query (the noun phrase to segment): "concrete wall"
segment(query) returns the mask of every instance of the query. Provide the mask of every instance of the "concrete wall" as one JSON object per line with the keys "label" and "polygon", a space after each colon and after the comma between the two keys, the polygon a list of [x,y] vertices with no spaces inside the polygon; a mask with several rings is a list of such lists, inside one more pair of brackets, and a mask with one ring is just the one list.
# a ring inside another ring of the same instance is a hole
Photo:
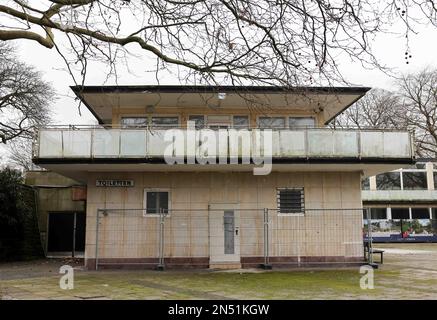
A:
{"label": "concrete wall", "polygon": [[[282,216],[275,212],[270,213],[271,221],[270,248],[272,257],[312,257],[359,260],[362,256],[362,221],[360,179],[360,172],[330,173],[316,172],[308,173],[284,173],[274,172],[267,176],[255,176],[251,173],[239,172],[172,173],[158,172],[151,173],[135,172],[131,173],[89,173],[87,194],[87,232],[85,257],[90,265],[95,256],[96,230],[96,209],[143,209],[143,196],[144,188],[162,188],[170,190],[171,209],[182,210],[173,212],[166,220],[165,239],[165,256],[170,258],[183,257],[208,257],[211,244],[208,235],[208,203],[238,203],[239,208],[241,237],[240,242],[241,257],[254,258],[263,256],[263,223],[262,208],[277,208],[276,188],[287,187],[304,187],[306,209],[338,209],[334,210],[308,211],[304,214]],[[143,217],[141,210],[126,212],[117,210],[100,219],[99,244],[99,259],[137,259],[158,257],[158,238],[159,221],[157,217]],[[95,179],[134,179],[135,187],[95,187]],[[340,210],[352,208],[356,210]]]}
{"label": "concrete wall", "polygon": [[73,186],[78,186],[81,184],[76,181],[53,172],[47,171],[28,171],[25,176],[25,184],[32,186],[36,189],[37,195],[37,205],[38,225],[43,246],[46,250],[47,246],[48,216],[49,212],[68,211],[77,211],[84,212],[86,209],[86,201],[74,201],[73,192]]}

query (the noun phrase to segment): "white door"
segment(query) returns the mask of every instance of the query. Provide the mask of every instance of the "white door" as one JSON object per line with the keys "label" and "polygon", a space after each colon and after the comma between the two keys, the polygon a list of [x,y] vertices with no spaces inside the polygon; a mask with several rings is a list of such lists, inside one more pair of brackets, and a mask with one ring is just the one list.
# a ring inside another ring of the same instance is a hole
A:
{"label": "white door", "polygon": [[214,203],[209,205],[209,223],[210,245],[210,264],[240,264],[240,233],[239,229],[240,221],[238,206],[236,203]]}

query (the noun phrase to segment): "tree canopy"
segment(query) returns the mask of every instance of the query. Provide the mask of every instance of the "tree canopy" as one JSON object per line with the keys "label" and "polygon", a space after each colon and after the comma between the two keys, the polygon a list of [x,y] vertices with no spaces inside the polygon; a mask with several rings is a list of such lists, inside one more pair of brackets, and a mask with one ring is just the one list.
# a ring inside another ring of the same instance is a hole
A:
{"label": "tree canopy", "polygon": [[[129,48],[135,46],[142,49],[148,56],[156,58],[156,71],[176,67],[176,74],[179,78],[197,82],[201,81],[211,83],[226,81],[231,84],[238,82],[288,85],[345,82],[337,64],[340,56],[367,66],[381,67],[373,53],[371,41],[376,34],[387,31],[393,23],[403,23],[406,39],[416,25],[425,22],[437,26],[437,8],[432,0],[412,0],[384,1],[374,0],[352,1],[344,0],[328,1],[324,0],[302,1],[268,0],[40,0],[36,1],[6,0],[0,6],[0,40],[8,41],[17,39],[34,41],[47,48],[56,50],[63,56],[71,73],[72,65],[80,65],[83,82],[89,61],[94,60],[104,61],[110,68],[112,74],[116,74],[117,65],[126,58]],[[67,49],[63,50],[59,40],[60,34],[66,37]]]}
{"label": "tree canopy", "polygon": [[5,143],[17,138],[31,138],[35,126],[48,123],[50,117],[49,106],[53,100],[55,92],[51,85],[42,79],[42,75],[32,67],[18,60],[14,51],[14,47],[4,42],[0,42],[0,142]]}

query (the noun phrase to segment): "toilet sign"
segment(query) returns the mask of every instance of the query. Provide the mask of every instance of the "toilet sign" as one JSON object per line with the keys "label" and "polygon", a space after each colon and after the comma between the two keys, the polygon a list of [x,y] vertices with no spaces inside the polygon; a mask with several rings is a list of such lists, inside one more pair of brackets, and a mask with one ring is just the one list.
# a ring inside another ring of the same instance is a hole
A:
{"label": "toilet sign", "polygon": [[132,180],[96,180],[96,186],[99,187],[133,187],[134,185],[134,181]]}

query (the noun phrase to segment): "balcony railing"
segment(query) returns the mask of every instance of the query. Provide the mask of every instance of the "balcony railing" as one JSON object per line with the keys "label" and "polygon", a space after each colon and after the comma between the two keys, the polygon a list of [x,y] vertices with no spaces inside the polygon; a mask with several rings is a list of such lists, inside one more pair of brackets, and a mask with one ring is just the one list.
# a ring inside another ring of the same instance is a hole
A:
{"label": "balcony railing", "polygon": [[[313,128],[283,129],[276,128],[271,130],[272,159],[330,159],[334,158],[357,159],[401,159],[410,160],[414,158],[413,139],[411,133],[406,131],[390,130]],[[140,128],[74,127],[70,126],[43,128],[39,129],[34,143],[33,156],[35,160],[42,159],[98,159],[121,158],[139,158],[144,159],[162,158],[172,142],[165,141],[164,136],[167,130],[163,128]],[[232,129],[211,130],[207,129],[197,129],[194,142],[197,147],[205,136],[212,133],[219,139],[224,139],[225,143],[217,144],[216,156],[229,156],[229,147],[227,143],[230,139]],[[267,136],[264,130],[252,128],[247,131],[244,137],[249,140],[252,145],[258,145]],[[185,155],[190,154],[186,142],[182,144],[173,143],[174,152],[180,152],[182,148],[186,151]],[[233,156],[243,157],[250,156],[248,149],[240,146]],[[186,141],[187,133],[186,129],[178,129]]]}

